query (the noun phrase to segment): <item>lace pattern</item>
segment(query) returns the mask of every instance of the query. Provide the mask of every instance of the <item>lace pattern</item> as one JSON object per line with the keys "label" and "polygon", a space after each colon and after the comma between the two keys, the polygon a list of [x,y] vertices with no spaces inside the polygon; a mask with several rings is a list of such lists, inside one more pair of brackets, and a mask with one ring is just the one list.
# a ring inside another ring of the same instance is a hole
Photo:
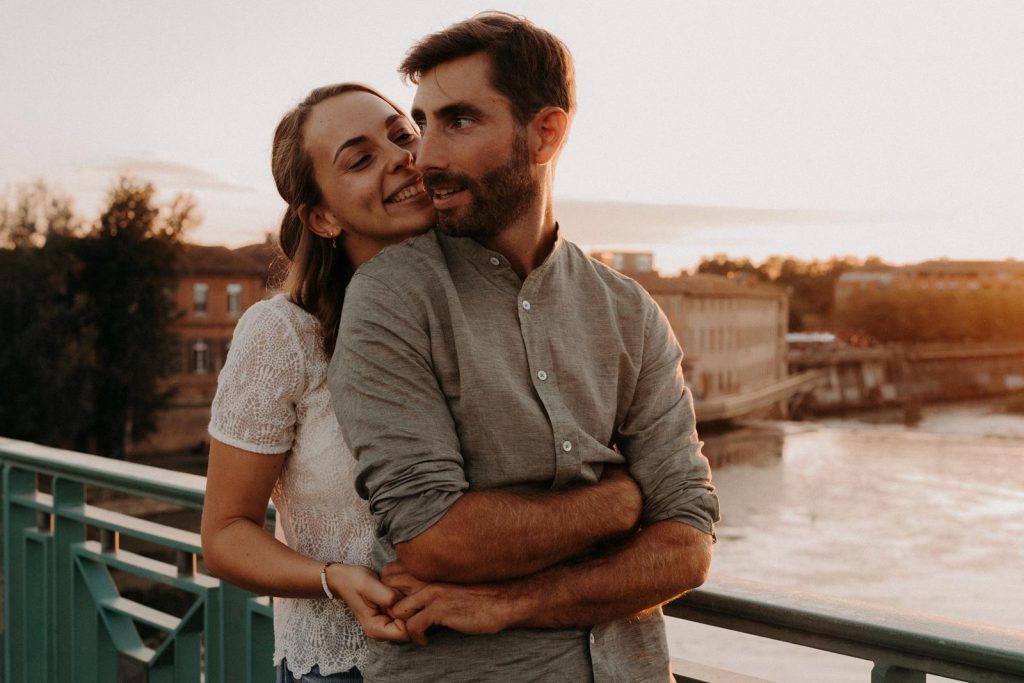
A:
{"label": "lace pattern", "polygon": [[[284,468],[271,494],[278,511],[278,533],[292,549],[318,560],[369,565],[373,536],[373,523],[365,502],[355,493],[353,479],[354,460],[344,441],[332,408],[326,381],[328,360],[320,345],[318,320],[279,295],[251,306],[238,322],[211,411],[210,436],[227,444],[253,452],[267,454],[287,452]],[[365,665],[366,638],[355,618],[342,600],[274,598],[275,666],[285,659],[294,676],[307,674],[316,663],[324,676]]]}

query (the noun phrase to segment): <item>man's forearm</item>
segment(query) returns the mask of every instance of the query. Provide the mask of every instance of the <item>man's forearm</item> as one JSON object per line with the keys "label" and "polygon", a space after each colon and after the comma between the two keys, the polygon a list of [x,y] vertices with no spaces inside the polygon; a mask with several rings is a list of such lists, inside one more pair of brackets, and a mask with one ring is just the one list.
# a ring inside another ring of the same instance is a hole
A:
{"label": "man's forearm", "polygon": [[660,605],[701,585],[706,578],[712,556],[712,537],[692,527],[678,522],[664,521],[645,528],[613,552],[574,564],[561,565],[511,583],[508,587],[515,627],[583,627],[627,617]]}
{"label": "man's forearm", "polygon": [[595,484],[554,492],[526,494],[497,491],[478,491],[464,494],[436,524],[412,540],[395,545],[399,558],[412,574],[421,580],[463,583],[477,583],[527,576],[587,552],[598,542],[622,536],[637,526],[643,500],[635,482],[624,473],[616,473]]}
{"label": "man's forearm", "polygon": [[660,605],[702,584],[709,569],[712,553],[710,536],[685,524],[666,520],[646,528],[608,554],[573,564],[565,564],[550,568],[532,576],[502,582],[470,585],[444,584],[423,585],[410,578],[399,565],[386,568],[382,576],[384,583],[408,595],[393,608],[394,616],[405,620],[410,637],[420,645],[427,644],[427,630],[433,626],[444,626],[468,634],[494,633],[509,628],[557,628],[586,627],[630,617]]}

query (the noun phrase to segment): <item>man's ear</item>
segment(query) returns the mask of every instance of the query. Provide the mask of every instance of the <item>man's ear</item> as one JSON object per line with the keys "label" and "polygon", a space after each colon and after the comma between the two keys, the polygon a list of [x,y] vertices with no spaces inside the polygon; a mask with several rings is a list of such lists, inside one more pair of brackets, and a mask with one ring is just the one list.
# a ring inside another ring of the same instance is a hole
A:
{"label": "man's ear", "polygon": [[542,109],[535,115],[529,125],[531,150],[534,163],[542,165],[550,162],[555,159],[567,140],[570,120],[567,113],[559,107],[550,106]]}
{"label": "man's ear", "polygon": [[338,237],[342,229],[334,214],[321,204],[314,207],[310,207],[306,205],[301,205],[298,210],[298,215],[303,224],[315,234],[326,239]]}

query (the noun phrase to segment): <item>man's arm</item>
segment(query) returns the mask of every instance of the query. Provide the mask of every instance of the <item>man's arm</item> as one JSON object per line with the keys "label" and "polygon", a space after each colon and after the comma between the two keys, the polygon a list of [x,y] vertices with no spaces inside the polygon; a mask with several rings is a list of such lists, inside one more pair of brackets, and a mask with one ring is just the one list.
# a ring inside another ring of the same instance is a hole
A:
{"label": "man's arm", "polygon": [[586,552],[598,541],[614,538],[635,528],[642,500],[633,479],[620,473],[607,477],[597,484],[563,491],[528,494],[494,491],[468,492],[457,433],[444,394],[432,369],[430,321],[423,310],[418,317],[407,299],[373,277],[363,274],[355,276],[346,295],[337,347],[328,375],[334,408],[357,463],[356,486],[368,501],[380,534],[394,543],[400,558],[421,578],[461,582],[495,580],[524,576]]}
{"label": "man's arm", "polygon": [[443,583],[420,585],[399,567],[389,565],[381,577],[384,583],[398,590],[411,593],[392,608],[392,615],[405,621],[410,637],[421,646],[427,643],[426,631],[433,626],[445,626],[464,633],[478,634],[493,633],[509,628],[559,628],[584,627],[630,617],[664,603],[701,585],[706,578],[712,557],[712,538],[686,524],[665,520],[643,529],[619,548],[605,555],[574,564],[561,564],[528,577],[503,582],[463,586]]}
{"label": "man's arm", "polygon": [[417,577],[425,581],[443,581],[459,583],[474,583],[526,576],[590,551],[598,542],[612,539],[635,530],[642,510],[642,497],[635,481],[619,467],[609,467],[600,482],[563,491],[526,494],[492,491],[469,492],[460,497],[440,520],[415,538],[394,546],[401,562]]}

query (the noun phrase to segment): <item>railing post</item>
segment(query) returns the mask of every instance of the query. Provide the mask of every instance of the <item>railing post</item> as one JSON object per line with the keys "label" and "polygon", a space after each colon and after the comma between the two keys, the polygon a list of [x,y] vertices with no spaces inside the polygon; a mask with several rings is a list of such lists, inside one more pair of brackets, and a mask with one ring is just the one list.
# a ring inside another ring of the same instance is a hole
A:
{"label": "railing post", "polygon": [[245,621],[248,617],[248,600],[251,594],[225,581],[221,581],[218,588],[208,593],[207,611],[205,627],[206,635],[206,682],[211,683],[228,683],[239,678],[237,670],[233,675],[228,672],[236,667],[244,673],[247,650]]}
{"label": "railing post", "polygon": [[872,670],[872,683],[925,683],[926,679],[925,673],[887,664],[876,663]]}
{"label": "railing post", "polygon": [[74,565],[72,546],[85,541],[85,525],[63,515],[62,511],[81,507],[85,501],[85,488],[83,483],[55,477],[53,483],[53,500],[54,504],[53,521],[53,594],[55,598],[51,620],[54,625],[56,680],[74,680],[74,651],[73,640],[75,636],[74,619],[67,609],[73,605]]}
{"label": "railing post", "polygon": [[27,676],[25,655],[26,641],[26,580],[25,573],[26,551],[26,531],[34,528],[36,521],[34,511],[12,503],[12,496],[32,494],[36,488],[35,474],[5,465],[3,472],[3,493],[4,521],[3,544],[4,621],[5,625],[4,640],[4,680],[13,683],[26,680]]}

